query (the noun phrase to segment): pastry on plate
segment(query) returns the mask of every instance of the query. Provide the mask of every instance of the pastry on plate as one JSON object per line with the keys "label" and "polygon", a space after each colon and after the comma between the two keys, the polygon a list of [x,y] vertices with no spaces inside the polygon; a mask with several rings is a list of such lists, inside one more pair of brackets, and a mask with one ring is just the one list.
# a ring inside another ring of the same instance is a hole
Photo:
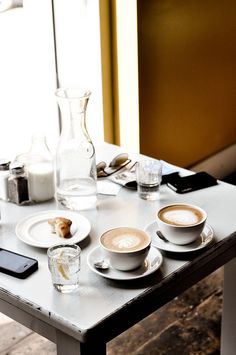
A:
{"label": "pastry on plate", "polygon": [[48,222],[51,227],[51,232],[63,238],[69,238],[71,237],[71,233],[70,229],[72,222],[71,220],[63,217],[56,217],[52,219],[47,220],[49,221]]}

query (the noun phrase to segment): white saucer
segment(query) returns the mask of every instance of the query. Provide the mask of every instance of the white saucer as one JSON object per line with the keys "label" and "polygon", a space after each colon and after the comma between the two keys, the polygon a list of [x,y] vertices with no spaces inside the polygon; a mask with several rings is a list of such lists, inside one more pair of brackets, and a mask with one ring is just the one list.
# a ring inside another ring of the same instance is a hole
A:
{"label": "white saucer", "polygon": [[[46,211],[35,213],[25,218],[18,222],[15,229],[16,234],[19,239],[25,243],[35,247],[46,248],[56,244],[63,243],[73,244],[82,241],[89,233],[91,229],[91,225],[88,219],[78,213],[73,211],[59,210],[49,210]],[[62,238],[51,232],[51,227],[48,223],[49,219],[55,218],[56,217],[64,217],[72,220],[71,231],[72,236],[69,238]]]}
{"label": "white saucer", "polygon": [[158,230],[158,226],[157,222],[152,222],[152,223],[147,226],[146,225],[145,231],[151,236],[152,240],[152,245],[156,247],[161,250],[170,252],[183,253],[196,251],[201,249],[207,246],[213,239],[214,234],[213,231],[212,227],[208,224],[206,224],[203,231],[200,236],[199,236],[195,242],[185,245],[176,245],[170,242],[166,242],[161,239],[157,236],[156,231]]}
{"label": "white saucer", "polygon": [[163,258],[160,252],[155,248],[151,247],[147,257],[144,262],[142,266],[137,269],[129,271],[120,271],[115,269],[110,266],[109,269],[105,270],[96,269],[94,266],[94,262],[102,260],[105,257],[102,250],[99,245],[88,253],[87,262],[89,267],[92,271],[101,276],[105,278],[116,280],[129,280],[138,279],[146,276],[152,273],[158,269],[162,265]]}

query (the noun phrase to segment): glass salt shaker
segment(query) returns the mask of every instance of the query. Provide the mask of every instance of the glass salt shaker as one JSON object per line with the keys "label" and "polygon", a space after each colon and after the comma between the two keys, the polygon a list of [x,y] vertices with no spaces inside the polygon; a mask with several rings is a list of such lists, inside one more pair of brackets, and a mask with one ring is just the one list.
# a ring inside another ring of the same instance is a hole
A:
{"label": "glass salt shaker", "polygon": [[9,169],[10,163],[11,162],[5,159],[0,159],[0,199],[7,201],[8,199],[8,179],[10,175]]}
{"label": "glass salt shaker", "polygon": [[15,162],[10,165],[10,175],[8,179],[8,189],[9,201],[15,203],[19,205],[23,204],[29,201],[28,184],[28,180],[25,171],[24,165],[21,164],[17,162]]}

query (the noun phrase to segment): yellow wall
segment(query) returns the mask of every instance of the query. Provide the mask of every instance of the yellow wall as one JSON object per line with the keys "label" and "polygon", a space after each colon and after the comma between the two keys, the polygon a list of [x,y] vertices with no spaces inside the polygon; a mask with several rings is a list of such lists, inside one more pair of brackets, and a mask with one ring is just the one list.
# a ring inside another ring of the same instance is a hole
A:
{"label": "yellow wall", "polygon": [[138,0],[139,93],[140,117],[140,152],[157,158],[164,159],[176,164],[187,167],[236,142],[236,0]]}

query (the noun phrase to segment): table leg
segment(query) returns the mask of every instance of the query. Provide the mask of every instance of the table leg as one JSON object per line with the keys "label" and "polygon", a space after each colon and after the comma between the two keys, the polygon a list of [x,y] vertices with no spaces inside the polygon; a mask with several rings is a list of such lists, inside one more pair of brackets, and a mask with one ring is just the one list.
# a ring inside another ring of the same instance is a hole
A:
{"label": "table leg", "polygon": [[223,299],[222,323],[221,338],[221,355],[236,355],[236,279],[235,281],[236,275],[236,258],[234,258],[224,266],[224,276]]}
{"label": "table leg", "polygon": [[94,355],[92,354],[101,355],[106,355],[106,343],[98,343],[97,341],[92,342],[92,344],[88,343],[82,343],[77,340],[74,338],[62,332],[58,331],[57,334],[57,355],[63,355],[67,354],[74,355]]}

